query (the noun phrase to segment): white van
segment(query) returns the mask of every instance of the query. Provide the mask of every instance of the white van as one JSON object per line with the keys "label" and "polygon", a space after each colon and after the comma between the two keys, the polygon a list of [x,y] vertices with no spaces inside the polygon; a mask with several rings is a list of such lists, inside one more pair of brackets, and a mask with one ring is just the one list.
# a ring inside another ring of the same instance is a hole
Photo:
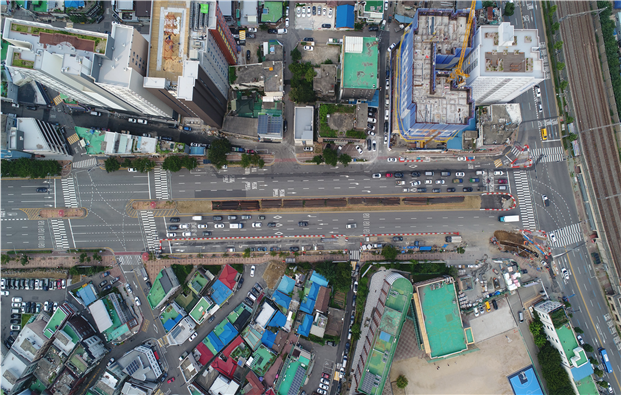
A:
{"label": "white van", "polygon": [[192,216],[192,220],[195,221],[199,221],[203,220],[203,217],[201,216]]}
{"label": "white van", "polygon": [[96,111],[91,111],[90,114],[94,116],[101,116],[101,113]]}
{"label": "white van", "polygon": [[230,223],[229,225],[230,229],[240,229],[244,227],[245,226],[241,223]]}
{"label": "white van", "polygon": [[256,301],[256,298],[250,291],[247,296],[250,299],[254,302]]}

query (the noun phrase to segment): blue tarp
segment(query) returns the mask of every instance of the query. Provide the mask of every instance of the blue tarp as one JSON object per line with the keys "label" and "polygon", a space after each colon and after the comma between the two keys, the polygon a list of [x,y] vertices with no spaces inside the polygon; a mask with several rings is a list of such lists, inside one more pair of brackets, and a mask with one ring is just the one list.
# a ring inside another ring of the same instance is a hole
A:
{"label": "blue tarp", "polygon": [[262,344],[263,344],[267,347],[272,349],[272,347],[276,338],[276,334],[272,332],[267,330],[263,335],[262,338]]}
{"label": "blue tarp", "polygon": [[222,304],[233,292],[224,284],[218,279],[213,286],[213,292],[211,297],[218,305],[222,305]]}
{"label": "blue tarp", "polygon": [[172,329],[180,322],[183,317],[181,314],[177,314],[179,315],[174,319],[168,319],[163,325],[166,331],[168,332]]}
{"label": "blue tarp", "polygon": [[405,24],[411,24],[413,20],[413,17],[410,17],[396,14],[395,13],[394,18],[398,23]]}
{"label": "blue tarp", "polygon": [[319,285],[324,287],[328,286],[328,281],[323,276],[318,273],[314,271],[310,279],[312,283],[315,283]]}
{"label": "blue tarp", "polygon": [[341,5],[337,7],[336,14],[336,28],[354,28],[354,19],[355,21],[354,6],[352,5]]}
{"label": "blue tarp", "polygon": [[307,314],[303,319],[302,323],[298,328],[297,332],[299,335],[307,337],[308,336],[313,322],[313,318],[311,315]]}
{"label": "blue tarp", "polygon": [[308,298],[311,299],[316,300],[317,296],[319,292],[320,285],[316,283],[312,283],[312,285],[308,294]]}
{"label": "blue tarp", "polygon": [[287,295],[288,295],[292,292],[295,285],[295,280],[289,277],[285,276],[281,279],[281,280],[277,288],[280,291]]}
{"label": "blue tarp", "polygon": [[225,346],[214,332],[212,330],[207,336],[207,337],[212,345],[217,351],[221,351],[224,347]]}
{"label": "blue tarp", "polygon": [[279,305],[287,309],[289,308],[289,303],[290,305],[291,298],[279,291],[275,291],[273,295],[273,300]]}
{"label": "blue tarp", "polygon": [[270,327],[281,327],[285,326],[287,319],[285,315],[281,312],[279,311],[278,310],[270,321],[268,325]]}
{"label": "blue tarp", "polygon": [[300,309],[302,311],[309,314],[312,314],[315,306],[315,300],[308,297],[305,301],[301,304]]}
{"label": "blue tarp", "polygon": [[223,332],[219,335],[218,336],[224,346],[228,345],[238,334],[238,332],[237,331],[229,321],[227,321],[224,326],[224,328]]}
{"label": "blue tarp", "polygon": [[65,6],[65,8],[77,8],[86,6],[84,1],[70,1],[66,0],[64,4]]}
{"label": "blue tarp", "polygon": [[391,336],[390,334],[383,331],[381,331],[379,335],[379,339],[380,339],[386,342],[389,342],[391,338]]}
{"label": "blue tarp", "polygon": [[88,285],[78,291],[77,294],[84,303],[84,305],[88,307],[89,305],[97,300],[97,297],[94,288],[92,284],[88,284]]}

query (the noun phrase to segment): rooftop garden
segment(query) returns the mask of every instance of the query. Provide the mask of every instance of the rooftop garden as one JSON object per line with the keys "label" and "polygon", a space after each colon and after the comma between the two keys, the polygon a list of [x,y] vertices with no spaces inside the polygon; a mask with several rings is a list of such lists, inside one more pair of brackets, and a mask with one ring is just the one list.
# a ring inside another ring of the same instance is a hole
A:
{"label": "rooftop garden", "polygon": [[33,69],[34,65],[34,61],[24,60],[21,59],[21,53],[15,51],[13,55],[12,66]]}
{"label": "rooftop garden", "polygon": [[25,25],[13,22],[11,25],[11,31],[14,31],[25,34],[30,34],[36,36],[40,35],[40,33],[61,34],[69,36],[76,37],[80,39],[92,41],[94,42],[94,52],[101,53],[101,54],[105,53],[107,39],[94,36],[73,33],[61,30],[44,28],[42,27]]}

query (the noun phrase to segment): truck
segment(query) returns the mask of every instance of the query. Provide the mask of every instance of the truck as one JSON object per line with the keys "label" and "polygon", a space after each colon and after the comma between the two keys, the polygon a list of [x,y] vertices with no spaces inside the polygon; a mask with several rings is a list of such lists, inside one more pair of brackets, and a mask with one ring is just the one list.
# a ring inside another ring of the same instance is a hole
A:
{"label": "truck", "polygon": [[232,146],[231,149],[232,152],[241,152],[243,153],[247,151],[243,148],[235,146]]}
{"label": "truck", "polygon": [[277,34],[287,34],[287,29],[283,28],[285,29],[279,29],[277,30]]}
{"label": "truck", "polygon": [[499,219],[500,222],[519,222],[520,220],[520,216],[518,215],[509,215],[505,216],[500,216]]}
{"label": "truck", "polygon": [[446,236],[445,240],[446,242],[455,243],[461,243],[462,241],[462,237],[460,236]]}

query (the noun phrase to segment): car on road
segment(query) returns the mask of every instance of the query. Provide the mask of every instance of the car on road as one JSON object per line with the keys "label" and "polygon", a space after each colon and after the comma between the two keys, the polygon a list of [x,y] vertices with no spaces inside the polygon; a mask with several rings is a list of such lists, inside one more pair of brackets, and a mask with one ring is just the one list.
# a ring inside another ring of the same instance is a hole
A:
{"label": "car on road", "polygon": [[167,383],[169,383],[169,384],[175,381],[175,377],[173,377],[169,379],[168,378]]}
{"label": "car on road", "polygon": [[389,111],[387,108],[385,111],[385,120],[388,121],[389,119]]}
{"label": "car on road", "polygon": [[129,117],[128,122],[132,123],[136,123],[138,121],[134,118],[130,118]]}
{"label": "car on road", "polygon": [[327,393],[327,391],[319,388],[316,391],[316,393],[322,395],[326,395]]}
{"label": "car on road", "polygon": [[549,234],[549,237],[552,243],[555,242],[556,242],[556,237],[554,233],[553,232]]}
{"label": "car on road", "polygon": [[445,180],[439,179],[435,181],[435,184],[445,184]]}
{"label": "car on road", "polygon": [[479,178],[470,178],[469,181],[471,183],[476,183],[480,182]]}
{"label": "car on road", "polygon": [[542,195],[542,198],[544,206],[549,206],[549,202],[550,204],[548,197],[546,195]]}
{"label": "car on road", "polygon": [[376,173],[372,175],[373,180],[374,179],[378,179],[382,177],[383,176],[379,173]]}
{"label": "car on road", "polygon": [[497,183],[501,184],[505,184],[509,182],[508,181],[507,179],[498,179]]}
{"label": "car on road", "polygon": [[267,33],[272,34],[277,34],[277,29],[268,29]]}
{"label": "car on road", "polygon": [[182,235],[184,237],[189,237],[191,236],[191,232],[187,231],[189,232],[183,232]]}
{"label": "car on road", "polygon": [[313,51],[313,46],[306,45],[302,48],[306,51]]}
{"label": "car on road", "polygon": [[462,157],[459,157],[458,156],[457,161],[466,161],[466,157],[460,156]]}
{"label": "car on road", "polygon": [[293,246],[288,248],[290,249],[289,250],[292,252],[298,252],[300,250],[299,247]]}
{"label": "car on road", "polygon": [[252,265],[250,271],[250,277],[254,277],[255,273],[255,265]]}
{"label": "car on road", "polygon": [[179,229],[180,228],[176,225],[170,225],[168,229],[169,230],[174,231]]}
{"label": "car on road", "polygon": [[388,157],[387,160],[387,162],[397,162],[397,158]]}
{"label": "car on road", "polygon": [[534,91],[537,98],[540,98],[541,96],[541,91],[539,86],[534,86]]}
{"label": "car on road", "polygon": [[215,223],[214,226],[216,228],[223,228],[226,226],[222,223]]}
{"label": "car on road", "polygon": [[253,224],[252,222],[252,227],[257,228],[258,228],[262,227],[262,223],[260,222],[254,222]]}
{"label": "car on road", "polygon": [[388,51],[392,51],[395,47],[396,49],[397,43],[394,43],[390,45],[388,49]]}
{"label": "car on road", "polygon": [[434,182],[430,179],[426,179],[425,182],[426,185],[430,185],[428,184],[432,185],[433,183]]}
{"label": "car on road", "polygon": [[289,18],[285,18],[285,27],[288,28],[289,26]]}
{"label": "car on road", "polygon": [[418,171],[412,171],[411,174],[412,177],[420,177],[421,175],[422,174]]}
{"label": "car on road", "polygon": [[267,222],[267,227],[275,227],[277,226],[275,222],[269,222],[268,224]]}
{"label": "car on road", "polygon": [[135,303],[137,306],[141,306],[141,302],[139,298],[137,297],[134,298]]}
{"label": "car on road", "polygon": [[249,50],[247,50],[246,55],[246,60],[249,61],[250,61],[251,57],[251,51]]}
{"label": "car on road", "polygon": [[570,275],[567,269],[565,268],[564,267],[561,271],[564,278],[564,279],[569,280],[570,276]]}
{"label": "car on road", "polygon": [[180,222],[180,218],[178,217],[173,217],[169,219],[169,222],[178,222],[178,223]]}
{"label": "car on road", "polygon": [[306,37],[301,41],[306,42],[312,42],[314,41],[313,37]]}
{"label": "car on road", "polygon": [[396,172],[395,174],[394,172],[394,177],[397,178],[403,178],[404,176],[405,175],[401,172]]}
{"label": "car on road", "polygon": [[368,31],[378,31],[379,29],[379,27],[375,25],[370,26],[368,27]]}
{"label": "car on road", "polygon": [[491,302],[494,309],[497,310],[498,310],[498,305],[496,300],[494,298]]}
{"label": "car on road", "polygon": [[388,172],[385,174],[386,179],[387,178],[390,178],[394,175],[392,173]]}
{"label": "car on road", "polygon": [[537,106],[538,106],[538,110],[540,114],[541,113],[543,112],[542,104],[540,101]]}
{"label": "car on road", "polygon": [[357,224],[355,223],[350,223],[346,225],[346,228],[357,228]]}
{"label": "car on road", "polygon": [[44,187],[40,187],[36,189],[36,192],[41,193],[46,193],[48,192],[48,188]]}
{"label": "car on road", "polygon": [[208,226],[208,224],[198,224],[197,227],[199,229],[206,229]]}
{"label": "car on road", "polygon": [[464,187],[463,190],[463,192],[472,192],[473,190],[473,188],[471,187]]}
{"label": "car on road", "polygon": [[577,335],[577,339],[580,345],[582,346],[584,345],[584,341],[582,336],[581,335]]}
{"label": "car on road", "polygon": [[464,177],[465,175],[465,173],[463,172],[456,172],[455,175],[457,177]]}
{"label": "car on road", "polygon": [[421,185],[421,181],[417,180],[415,181],[411,181],[410,184],[412,186],[417,186]]}
{"label": "car on road", "polygon": [[213,221],[222,221],[223,219],[223,217],[221,216],[213,216]]}
{"label": "car on road", "polygon": [[447,188],[447,192],[454,192],[457,190],[454,188]]}
{"label": "car on road", "polygon": [[166,237],[170,238],[175,237],[178,235],[174,232],[168,232],[167,234],[166,232]]}
{"label": "car on road", "polygon": [[333,26],[330,24],[322,24],[322,28],[329,29]]}
{"label": "car on road", "polygon": [[298,223],[299,227],[306,227],[308,226],[308,222],[306,221],[301,221],[299,222]]}
{"label": "car on road", "polygon": [[394,242],[403,241],[403,237],[401,236],[394,236],[392,239]]}
{"label": "car on road", "polygon": [[197,332],[194,332],[189,338],[189,342],[192,342],[197,336],[198,335]]}
{"label": "car on road", "polygon": [[441,189],[439,188],[433,188],[432,192],[435,193],[441,193]]}

